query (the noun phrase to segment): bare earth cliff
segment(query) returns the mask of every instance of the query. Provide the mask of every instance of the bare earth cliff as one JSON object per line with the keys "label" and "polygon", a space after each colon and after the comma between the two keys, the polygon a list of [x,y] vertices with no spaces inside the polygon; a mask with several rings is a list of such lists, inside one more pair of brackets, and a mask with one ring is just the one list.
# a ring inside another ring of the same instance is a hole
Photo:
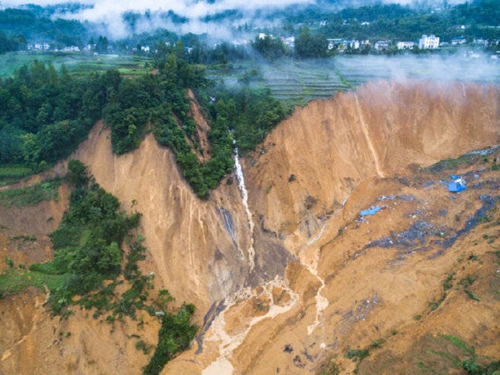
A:
{"label": "bare earth cliff", "polygon": [[[161,374],[315,374],[321,365],[333,364],[340,373],[383,374],[421,374],[417,354],[439,344],[443,334],[462,338],[483,357],[497,358],[500,351],[500,271],[494,254],[499,228],[488,226],[500,215],[493,209],[488,222],[476,216],[493,208],[500,185],[500,174],[481,158],[468,164],[457,164],[452,171],[423,169],[441,160],[500,144],[500,89],[494,86],[456,83],[407,82],[375,82],[299,109],[273,131],[255,153],[239,160],[232,184],[222,183],[207,202],[198,199],[180,175],[170,150],[159,147],[152,135],[148,135],[138,150],[123,156],[112,155],[109,132],[99,123],[72,157],[88,165],[97,182],[120,200],[126,210],[133,204],[143,214],[140,231],[146,239],[147,259],[142,265],[144,273],[155,272],[157,288],[167,288],[177,300],[196,304],[200,331],[190,349],[169,363]],[[134,348],[133,333],[154,346],[159,323],[150,317],[140,332],[132,321],[111,326],[78,309],[67,321],[49,317],[43,306],[46,295],[31,289],[27,294],[0,300],[0,374],[140,374],[149,357]],[[50,243],[44,235],[55,229],[67,204],[67,187],[62,186],[59,201],[26,210],[0,209],[0,253],[27,265],[50,259]],[[453,198],[441,181],[451,173],[467,174],[468,189]],[[350,349],[370,348],[370,356],[358,364],[344,356]],[[20,234],[37,236],[36,243],[26,246],[11,240]],[[383,208],[375,215],[359,218],[359,213],[373,205]],[[453,286],[443,291],[443,282],[450,274]],[[469,276],[476,278],[468,287],[458,282]],[[54,172],[64,174],[64,162]],[[497,156],[488,154],[488,163]]]}

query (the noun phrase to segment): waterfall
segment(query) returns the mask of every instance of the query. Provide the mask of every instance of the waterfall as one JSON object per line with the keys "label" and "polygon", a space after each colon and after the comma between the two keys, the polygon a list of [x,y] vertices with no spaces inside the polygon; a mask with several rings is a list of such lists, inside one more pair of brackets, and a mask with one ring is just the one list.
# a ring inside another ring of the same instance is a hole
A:
{"label": "waterfall", "polygon": [[249,208],[248,203],[248,192],[246,188],[245,183],[243,171],[239,159],[238,148],[235,148],[235,154],[234,159],[236,176],[238,180],[238,186],[242,196],[242,202],[245,208],[247,216],[249,226],[250,234],[250,245],[248,250],[248,254],[250,266],[250,271],[254,269],[255,263],[255,251],[253,247],[253,243],[254,225],[252,214]]}

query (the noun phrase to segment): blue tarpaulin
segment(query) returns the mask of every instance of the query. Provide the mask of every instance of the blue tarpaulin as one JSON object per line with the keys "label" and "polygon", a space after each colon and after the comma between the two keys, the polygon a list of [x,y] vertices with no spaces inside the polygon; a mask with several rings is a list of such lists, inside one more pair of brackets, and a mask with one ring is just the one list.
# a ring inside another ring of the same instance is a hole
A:
{"label": "blue tarpaulin", "polygon": [[450,182],[452,183],[448,183],[448,188],[449,192],[452,192],[457,193],[466,190],[466,186],[464,184],[456,182]]}
{"label": "blue tarpaulin", "polygon": [[367,216],[374,215],[383,208],[380,206],[374,206],[369,209],[365,210],[362,210],[360,214],[362,216]]}

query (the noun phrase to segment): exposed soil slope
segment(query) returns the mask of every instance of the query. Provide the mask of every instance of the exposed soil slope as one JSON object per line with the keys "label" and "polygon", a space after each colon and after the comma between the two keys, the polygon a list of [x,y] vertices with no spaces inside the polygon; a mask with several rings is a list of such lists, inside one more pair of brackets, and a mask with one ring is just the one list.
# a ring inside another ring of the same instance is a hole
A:
{"label": "exposed soil slope", "polygon": [[[500,143],[500,89],[490,86],[412,82],[398,83],[376,82],[359,88],[355,93],[338,94],[330,100],[311,102],[277,127],[254,156],[243,161],[250,216],[243,205],[235,176],[233,185],[221,184],[208,201],[198,200],[178,172],[171,152],[158,146],[150,134],[137,151],[119,157],[112,154],[108,130],[98,123],[73,157],[88,165],[99,184],[120,199],[125,209],[134,208],[143,213],[141,233],[145,236],[148,256],[143,272],[155,272],[157,288],[168,288],[177,299],[197,304],[200,335],[190,350],[167,365],[163,374],[313,374],[331,355],[342,373],[352,373],[357,364],[343,357],[348,349],[368,347],[374,340],[385,339],[358,368],[366,373],[411,373],[414,363],[409,353],[429,342],[427,335],[444,333],[459,336],[482,355],[494,356],[498,351],[498,274],[492,252],[499,230],[481,223],[469,232],[460,232],[475,215],[495,196],[500,177],[499,171],[477,171],[490,166],[494,156],[489,156],[488,164],[458,165],[463,169],[438,172],[416,171],[441,159]],[[62,324],[49,318],[40,306],[34,307],[19,297],[0,301],[2,332],[8,332],[0,343],[0,373],[89,373],[137,374],[148,359],[134,348],[134,341],[126,337],[136,331],[120,325],[109,335],[110,326],[85,317],[81,311]],[[429,303],[443,298],[443,281],[453,272],[458,282],[470,273],[479,277],[469,288],[479,296],[480,302],[471,299],[457,281],[436,310],[429,309]],[[452,198],[440,181],[452,173],[469,172],[468,183],[483,183]],[[373,205],[385,206],[383,210],[364,221],[355,221],[360,211]],[[44,366],[20,368],[21,358],[46,358]],[[151,321],[140,334],[153,344],[158,323]],[[47,344],[71,331],[64,344]],[[438,242],[452,238],[457,233],[461,233],[446,249]],[[13,321],[20,328],[5,329]],[[64,174],[65,163],[55,169]],[[407,242],[397,243],[400,233]],[[488,211],[494,223],[496,211]],[[7,236],[1,244],[10,246]],[[468,259],[472,253],[479,261]],[[25,318],[17,318],[23,309]]]}
{"label": "exposed soil slope", "polygon": [[[264,227],[274,232],[288,234],[296,233],[299,225],[305,222],[307,208],[306,197],[313,196],[315,204],[312,209],[315,217],[329,214],[340,206],[354,189],[364,180],[370,177],[390,176],[412,164],[427,165],[448,157],[455,157],[468,151],[499,143],[500,92],[497,87],[489,86],[437,83],[411,81],[402,83],[375,82],[361,87],[355,92],[342,93],[326,101],[316,101],[301,109],[275,129],[262,146],[267,153],[259,158],[255,168],[248,168],[248,179],[251,192],[250,203],[265,218]],[[291,174],[296,179],[288,184]],[[303,232],[310,232],[307,228],[301,227]]]}

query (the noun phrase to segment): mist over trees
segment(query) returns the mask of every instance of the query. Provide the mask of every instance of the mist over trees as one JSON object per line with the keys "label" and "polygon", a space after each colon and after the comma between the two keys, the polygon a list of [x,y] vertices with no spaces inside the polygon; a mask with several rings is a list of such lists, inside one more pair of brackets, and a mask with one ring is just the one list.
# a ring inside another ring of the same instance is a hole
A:
{"label": "mist over trees", "polygon": [[305,58],[311,58],[326,57],[328,52],[328,43],[326,37],[322,34],[312,35],[308,27],[304,27],[300,32],[295,42],[295,50],[298,57]]}
{"label": "mist over trees", "polygon": [[251,46],[262,55],[265,59],[273,60],[290,54],[289,48],[287,48],[279,37],[275,37],[268,35],[263,36],[265,37],[257,36]]}
{"label": "mist over trees", "polygon": [[[64,66],[57,71],[54,66],[35,60],[30,64],[20,67],[12,77],[0,80],[0,163],[21,165],[39,171],[69,155],[86,136],[94,123],[102,117],[110,128],[114,153],[122,154],[137,148],[148,132],[153,132],[159,143],[173,151],[181,171],[200,198],[206,198],[233,166],[233,138],[242,152],[253,150],[276,124],[290,113],[290,107],[273,97],[267,88],[258,89],[251,82],[259,72],[247,71],[236,85],[226,86],[213,79],[208,79],[207,69],[222,72],[231,70],[234,62],[252,60],[256,53],[270,61],[286,56],[302,59],[329,57],[336,52],[329,47],[327,37],[376,38],[412,41],[426,31],[447,38],[460,34],[470,39],[479,36],[491,38],[499,37],[500,29],[485,25],[500,24],[500,2],[484,0],[444,8],[434,13],[394,4],[388,5],[378,4],[328,13],[328,9],[313,5],[282,15],[286,26],[280,29],[285,36],[295,36],[294,48],[287,45],[283,36],[268,31],[252,37],[250,46],[227,43],[210,44],[206,35],[185,34],[181,36],[166,30],[132,35],[118,42],[103,35],[92,35],[89,24],[47,17],[56,14],[53,8],[32,7],[0,11],[0,53],[24,49],[36,38],[46,38],[52,43],[64,45],[89,43],[91,50],[87,53],[106,54],[112,52],[140,55],[147,54],[158,73],[125,78],[116,70],[91,74],[81,78],[71,75]],[[188,89],[194,90],[212,128],[208,134],[210,150],[203,149],[191,111],[191,103],[186,94]],[[124,15],[125,22],[137,28],[142,19],[155,16],[131,12]],[[240,16],[240,12],[227,12],[209,19],[218,21]],[[247,33],[252,27],[246,25],[235,32]],[[369,53],[371,48],[365,48],[358,53]],[[293,26],[300,19],[302,27]]]}
{"label": "mist over trees", "polygon": [[[241,56],[248,59],[250,47],[241,42],[239,46],[231,45],[233,41],[250,41],[251,46],[266,59],[270,60],[289,55],[301,58],[326,56],[324,38],[342,38],[352,40],[373,40],[416,41],[423,34],[438,34],[442,41],[448,41],[457,36],[464,36],[470,41],[481,38],[488,40],[500,39],[500,2],[493,0],[479,0],[456,5],[442,4],[438,6],[421,2],[419,7],[406,5],[378,3],[349,8],[347,2],[319,2],[280,9],[257,10],[250,14],[237,10],[226,10],[192,19],[171,11],[126,11],[117,21],[128,35],[117,41],[109,31],[111,26],[104,23],[81,22],[70,18],[75,17],[90,6],[74,3],[43,7],[32,5],[26,6],[22,9],[7,9],[0,11],[0,45],[0,53],[27,49],[34,43],[47,43],[47,49],[54,50],[70,46],[89,48],[88,52],[107,53],[142,53],[153,54],[181,40],[186,48],[192,48],[190,61],[204,64],[225,63]],[[205,34],[196,35],[188,32],[193,25],[211,25],[220,29],[217,36]],[[298,41],[296,48],[280,42],[280,38],[294,36]],[[256,40],[255,35],[262,32],[267,35]],[[140,49],[148,46],[147,53]],[[56,18],[64,14],[65,18]]]}
{"label": "mist over trees", "polygon": [[0,11],[0,30],[8,37],[21,37],[29,43],[40,42],[51,43],[61,46],[66,46],[70,45],[83,46],[88,39],[89,32],[86,25],[76,20],[69,20],[58,18],[54,20],[44,15],[38,15],[29,10],[17,9],[8,8],[4,10]]}

